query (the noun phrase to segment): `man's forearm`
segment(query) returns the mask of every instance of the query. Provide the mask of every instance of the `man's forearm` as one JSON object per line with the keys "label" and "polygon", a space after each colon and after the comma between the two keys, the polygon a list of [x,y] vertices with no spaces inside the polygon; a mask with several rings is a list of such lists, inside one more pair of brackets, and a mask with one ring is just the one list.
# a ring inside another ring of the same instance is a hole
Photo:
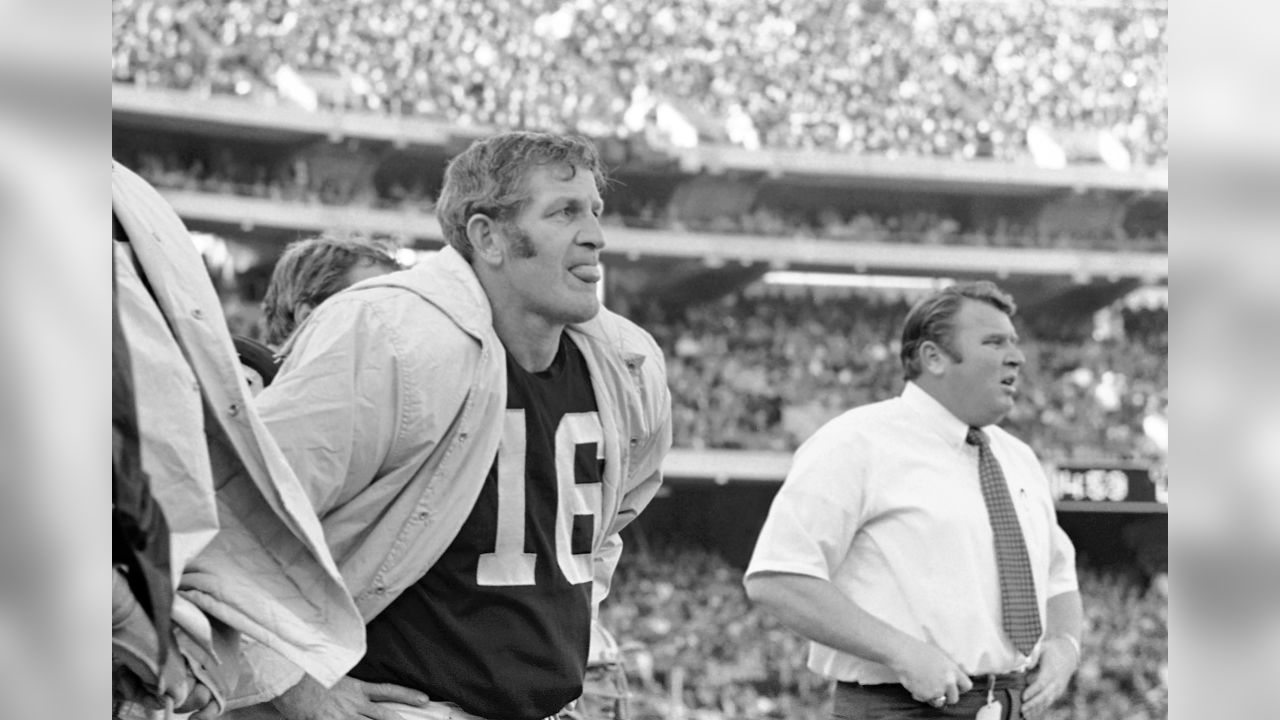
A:
{"label": "man's forearm", "polygon": [[904,633],[870,614],[837,590],[829,581],[816,577],[785,573],[764,573],[750,577],[746,582],[748,595],[771,611],[790,629],[812,640],[835,649],[888,667],[915,700],[936,705],[957,702],[959,694],[971,689],[972,683],[958,664],[937,646]]}
{"label": "man's forearm", "polygon": [[766,573],[750,577],[746,582],[747,592],[752,601],[764,606],[791,630],[809,639],[837,650],[891,667],[898,665],[902,650],[921,642],[877,618],[843,595],[828,581],[815,577],[783,573]]}
{"label": "man's forearm", "polygon": [[1061,635],[1065,635],[1072,638],[1078,643],[1081,639],[1083,624],[1083,611],[1081,595],[1077,590],[1058,594],[1048,599],[1046,608],[1045,629],[1045,637],[1049,638]]}

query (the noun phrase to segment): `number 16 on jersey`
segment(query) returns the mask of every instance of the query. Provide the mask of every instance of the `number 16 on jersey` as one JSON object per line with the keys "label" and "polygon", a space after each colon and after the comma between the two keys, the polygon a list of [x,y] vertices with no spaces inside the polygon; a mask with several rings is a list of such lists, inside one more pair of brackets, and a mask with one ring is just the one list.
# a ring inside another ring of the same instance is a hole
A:
{"label": "number 16 on jersey", "polygon": [[[535,584],[536,553],[524,553],[526,530],[526,420],[524,410],[507,410],[504,417],[504,428],[498,456],[498,513],[495,552],[480,555],[477,571],[477,584],[484,586],[515,586]],[[577,445],[595,443],[598,461],[603,459],[603,431],[597,412],[565,413],[557,427],[555,435],[555,470],[558,498],[555,525],[555,550],[557,565],[569,584],[579,584],[591,581],[593,554],[589,552],[576,554],[572,553],[572,533],[575,515],[592,515],[597,528],[602,502],[602,487],[600,483],[580,484],[576,482],[575,459]]]}

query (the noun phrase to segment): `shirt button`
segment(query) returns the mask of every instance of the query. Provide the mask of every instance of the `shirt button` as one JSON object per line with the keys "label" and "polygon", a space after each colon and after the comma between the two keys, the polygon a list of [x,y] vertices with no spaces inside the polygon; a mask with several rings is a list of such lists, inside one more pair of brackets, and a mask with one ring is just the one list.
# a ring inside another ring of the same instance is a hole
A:
{"label": "shirt button", "polygon": [[467,432],[463,432],[459,434],[459,439],[464,441],[468,438],[468,434]]}
{"label": "shirt button", "polygon": [[202,320],[205,315],[201,309],[197,308],[192,311],[192,317],[198,320]]}
{"label": "shirt button", "polygon": [[418,520],[425,520],[428,515],[428,511],[419,511],[416,516]]}
{"label": "shirt button", "polygon": [[232,403],[228,408],[228,412],[230,416],[237,416],[240,411],[240,407],[237,403]]}
{"label": "shirt button", "polygon": [[630,439],[630,444],[633,448],[634,447],[638,445],[638,438],[634,437]]}
{"label": "shirt button", "polygon": [[375,588],[374,592],[378,595],[383,595],[386,591],[385,587],[380,586],[376,588]]}

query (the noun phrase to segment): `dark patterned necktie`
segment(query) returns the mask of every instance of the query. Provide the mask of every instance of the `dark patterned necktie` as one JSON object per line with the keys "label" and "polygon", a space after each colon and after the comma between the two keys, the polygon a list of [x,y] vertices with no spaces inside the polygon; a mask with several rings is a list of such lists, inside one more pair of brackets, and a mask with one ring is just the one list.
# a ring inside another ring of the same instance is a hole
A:
{"label": "dark patterned necktie", "polygon": [[988,444],[987,436],[979,429],[970,427],[965,441],[979,449],[979,468],[982,492],[993,531],[1000,585],[1003,627],[1017,650],[1028,655],[1041,634],[1041,624],[1037,604],[1034,580],[1020,524],[1001,468]]}

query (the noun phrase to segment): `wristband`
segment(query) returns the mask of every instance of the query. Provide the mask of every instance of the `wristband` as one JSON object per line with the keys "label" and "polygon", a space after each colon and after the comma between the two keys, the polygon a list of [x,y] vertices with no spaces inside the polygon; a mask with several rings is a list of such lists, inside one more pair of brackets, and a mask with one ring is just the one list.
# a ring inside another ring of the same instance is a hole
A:
{"label": "wristband", "polygon": [[1075,637],[1075,636],[1068,633],[1061,633],[1051,637],[1050,639],[1062,638],[1068,640],[1071,645],[1074,649],[1078,660],[1082,655],[1080,640]]}

